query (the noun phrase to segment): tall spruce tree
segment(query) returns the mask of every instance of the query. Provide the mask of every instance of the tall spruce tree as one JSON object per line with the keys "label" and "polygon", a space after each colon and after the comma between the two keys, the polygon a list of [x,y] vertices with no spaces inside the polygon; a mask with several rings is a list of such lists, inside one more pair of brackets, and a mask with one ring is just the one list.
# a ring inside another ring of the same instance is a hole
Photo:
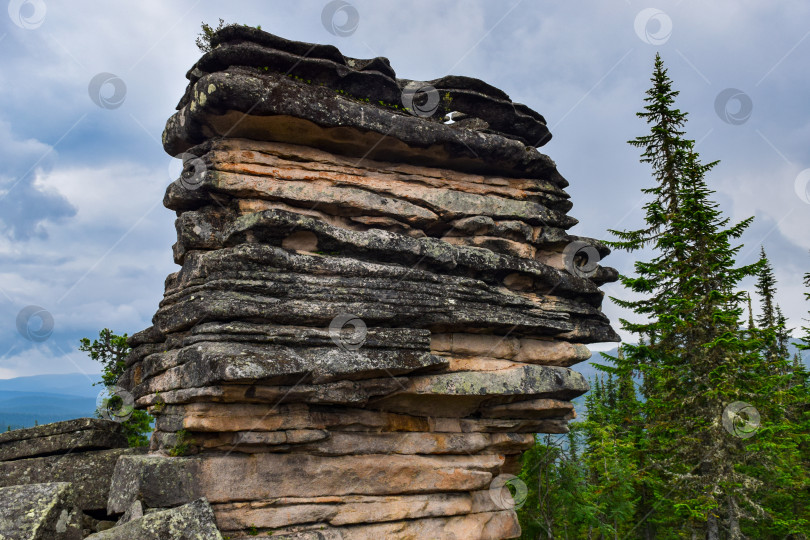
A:
{"label": "tall spruce tree", "polygon": [[[810,309],[808,312],[808,319],[804,320],[808,323],[808,326],[802,326],[801,328],[800,343],[797,344],[797,348],[804,353],[804,362],[802,362],[802,357],[797,355],[794,359],[794,365],[797,369],[800,366],[806,366],[810,356],[806,351],[810,351]],[[810,290],[810,271],[804,275],[804,285]],[[810,303],[810,292],[804,292],[805,298]]]}
{"label": "tall spruce tree", "polygon": [[757,275],[756,291],[760,298],[761,306],[761,313],[757,320],[758,325],[762,328],[774,327],[776,323],[777,311],[777,306],[775,301],[776,285],[776,281],[771,264],[767,257],[764,247],[761,247],[760,254],[760,258],[763,263]]}
{"label": "tall spruce tree", "polygon": [[772,266],[767,257],[764,247],[761,247],[760,256],[761,266],[757,274],[755,290],[760,299],[760,314],[756,320],[760,333],[759,337],[763,341],[762,352],[769,365],[769,370],[785,375],[789,369],[790,361],[788,347],[790,337],[786,319],[780,307],[776,301],[776,290],[777,283]]}
{"label": "tall spruce tree", "polygon": [[702,164],[691,140],[684,138],[686,114],[674,107],[675,91],[660,56],[656,55],[652,86],[647,93],[645,110],[637,115],[651,125],[650,133],[629,142],[643,149],[641,161],[652,165],[655,184],[643,191],[653,197],[645,206],[645,227],[629,231],[610,231],[620,239],[609,244],[629,252],[651,247],[655,254],[651,260],[634,263],[635,276],[621,276],[621,282],[642,299],[613,301],[645,319],[637,323],[621,319],[622,328],[647,340],[645,344],[625,346],[625,365],[618,368],[642,371],[648,395],[645,404],[651,463],[657,476],[656,499],[676,512],[657,512],[649,518],[662,530],[691,529],[702,532],[707,539],[718,539],[722,520],[732,539],[740,538],[740,502],[744,497],[739,487],[748,479],[734,470],[741,451],[741,440],[724,431],[720,423],[725,406],[736,400],[757,401],[747,365],[755,348],[741,331],[740,324],[744,295],[736,289],[741,280],[758,272],[761,263],[736,268],[735,257],[741,246],[732,246],[750,224],[752,217],[731,226],[713,201],[704,177],[718,162]]}

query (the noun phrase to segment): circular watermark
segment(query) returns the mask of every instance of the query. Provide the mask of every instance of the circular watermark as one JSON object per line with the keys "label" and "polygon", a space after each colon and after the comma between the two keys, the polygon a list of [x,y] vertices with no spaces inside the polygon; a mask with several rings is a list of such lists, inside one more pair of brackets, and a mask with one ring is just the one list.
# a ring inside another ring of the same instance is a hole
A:
{"label": "circular watermark", "polygon": [[810,204],[810,167],[800,172],[795,179],[794,186],[795,191],[800,200],[807,204]]}
{"label": "circular watermark", "polygon": [[584,278],[590,278],[597,272],[599,263],[601,259],[598,250],[593,246],[583,241],[573,241],[566,246],[563,252],[563,259],[566,269],[572,274]]}
{"label": "circular watermark", "polygon": [[509,474],[501,474],[491,481],[489,491],[489,495],[494,504],[503,510],[516,510],[522,507],[526,500],[528,495],[528,489],[525,483],[516,476]]}
{"label": "circular watermark", "polygon": [[406,85],[401,94],[401,100],[403,105],[411,114],[422,117],[430,117],[435,113],[439,106],[441,99],[438,90],[427,83],[418,81],[411,81]]}
{"label": "circular watermark", "polygon": [[719,118],[725,122],[732,125],[739,125],[743,124],[750,118],[753,108],[753,103],[750,97],[746,93],[741,90],[733,88],[727,88],[719,93],[716,97],[714,104],[715,111]]}
{"label": "circular watermark", "polygon": [[670,38],[673,27],[672,19],[662,10],[655,8],[647,8],[640,11],[636,16],[634,22],[634,26],[635,32],[640,39],[646,43],[652,45],[662,45]]}
{"label": "circular watermark", "polygon": [[322,23],[325,29],[332,34],[339,37],[346,37],[352,35],[358,28],[360,18],[359,13],[353,5],[343,0],[333,0],[324,6],[321,16]]}
{"label": "circular watermark", "polygon": [[171,181],[179,180],[181,186],[187,190],[196,190],[202,185],[205,178],[204,173],[208,170],[208,166],[202,158],[190,153],[182,153],[175,156],[169,163],[169,173]]}
{"label": "circular watermark", "polygon": [[16,320],[17,331],[26,339],[30,341],[40,343],[45,341],[52,335],[54,326],[54,319],[51,313],[39,306],[29,305],[21,310],[18,314]]}
{"label": "circular watermark", "polygon": [[121,106],[124,102],[127,90],[125,82],[119,77],[111,73],[102,72],[96,75],[91,79],[88,88],[88,94],[92,101],[98,106],[105,109],[115,109]]}
{"label": "circular watermark", "polygon": [[133,395],[127,391],[117,386],[105,387],[98,395],[96,401],[96,411],[102,418],[118,422],[123,422],[129,419],[132,415],[135,409]]}
{"label": "circular watermark", "polygon": [[724,410],[722,416],[722,423],[724,428],[731,434],[737,437],[745,439],[753,436],[760,426],[760,417],[759,413],[754,406],[745,402],[737,401],[729,404]]}
{"label": "circular watermark", "polygon": [[[333,342],[339,347],[347,351],[356,351],[360,349],[365,342],[367,334],[367,328],[365,322],[355,315],[343,313],[339,315],[332,320],[329,326],[329,335]],[[343,331],[348,326],[352,327],[350,332]]]}
{"label": "circular watermark", "polygon": [[21,28],[31,30],[40,27],[43,23],[46,17],[47,9],[45,2],[42,0],[10,0],[8,7],[9,16],[13,23]]}

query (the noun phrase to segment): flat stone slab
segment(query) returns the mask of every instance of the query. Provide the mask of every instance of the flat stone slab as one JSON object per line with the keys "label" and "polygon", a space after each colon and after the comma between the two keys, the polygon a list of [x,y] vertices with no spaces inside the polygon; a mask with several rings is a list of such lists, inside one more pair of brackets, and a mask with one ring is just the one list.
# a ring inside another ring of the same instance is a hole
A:
{"label": "flat stone slab", "polygon": [[457,516],[415,519],[344,527],[332,527],[322,523],[313,523],[303,527],[276,529],[260,530],[258,535],[250,533],[246,535],[231,536],[231,540],[247,540],[253,538],[266,538],[274,540],[371,540],[390,539],[473,540],[500,540],[508,538],[518,538],[521,532],[515,512],[511,510],[501,510],[494,512],[483,512]]}
{"label": "flat stone slab", "polygon": [[[411,377],[403,389],[393,394],[372,401],[369,406],[388,411],[428,415],[437,410],[448,416],[466,416],[476,411],[483,403],[487,405],[511,398],[550,398],[568,400],[587,392],[590,386],[581,374],[565,367],[541,366],[530,364],[519,364],[515,367],[489,372],[469,371]],[[513,418],[524,418],[522,414]]]}
{"label": "flat stone slab", "polygon": [[5,461],[59,454],[65,454],[80,451],[119,448],[126,448],[128,444],[120,423],[103,419],[87,418],[72,420],[12,431],[0,434],[0,461]]}
{"label": "flat stone slab", "polygon": [[199,499],[191,503],[177,508],[155,512],[107,530],[89,536],[87,540],[223,540],[216,526],[213,513],[206,499]]}
{"label": "flat stone slab", "polygon": [[489,489],[465,493],[444,493],[401,496],[375,497],[362,496],[306,498],[280,498],[265,502],[230,503],[214,506],[220,529],[229,534],[233,531],[250,530],[251,526],[260,529],[274,529],[287,526],[323,522],[333,526],[343,526],[462,515],[496,511],[500,510],[498,498],[490,496]]}
{"label": "flat stone slab", "polygon": [[78,540],[82,538],[81,519],[81,512],[76,503],[75,490],[70,483],[41,483],[0,488],[0,540]]}
{"label": "flat stone slab", "polygon": [[0,487],[55,482],[68,482],[74,485],[76,492],[76,504],[83,510],[102,510],[106,508],[112,474],[119,456],[139,454],[145,450],[124,448],[67,454],[0,462]]}
{"label": "flat stone slab", "polygon": [[363,494],[372,495],[411,494],[478,490],[486,489],[503,464],[505,457],[497,455],[467,456],[414,456],[373,454],[357,456],[324,457],[301,454],[269,454],[211,455],[202,457],[172,458],[157,456],[128,456],[119,460],[113,476],[107,513],[123,513],[138,499],[151,508],[171,507],[205,496],[212,504],[236,501],[261,501],[281,497],[315,497]]}
{"label": "flat stone slab", "polygon": [[[163,135],[164,149],[172,156],[217,135],[303,144],[358,157],[408,162],[479,171],[484,169],[514,174],[515,170],[546,178],[561,186],[568,185],[549,158],[536,150],[552,137],[542,116],[525,105],[511,101],[506,93],[480,80],[452,75],[429,81],[433,100],[444,99],[426,115],[399,107],[409,90],[423,87],[424,83],[397,78],[387,59],[349,59],[333,47],[293,42],[256,29],[232,26],[216,33],[213,48],[188,72],[189,84],[175,114],[169,121]],[[452,110],[472,117],[452,124],[444,124],[442,118]]]}

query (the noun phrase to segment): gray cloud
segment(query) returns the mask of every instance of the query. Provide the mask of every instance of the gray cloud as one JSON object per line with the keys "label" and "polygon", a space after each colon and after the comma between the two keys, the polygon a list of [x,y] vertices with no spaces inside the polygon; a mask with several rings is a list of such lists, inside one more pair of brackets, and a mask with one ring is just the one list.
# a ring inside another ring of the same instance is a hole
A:
{"label": "gray cloud", "polygon": [[34,237],[46,238],[47,234],[46,222],[56,223],[75,215],[75,210],[62,195],[53,190],[48,190],[38,183],[38,177],[53,160],[52,147],[34,139],[20,140],[13,135],[9,122],[0,121],[0,162],[4,164],[0,177],[0,234],[16,241],[24,241]]}

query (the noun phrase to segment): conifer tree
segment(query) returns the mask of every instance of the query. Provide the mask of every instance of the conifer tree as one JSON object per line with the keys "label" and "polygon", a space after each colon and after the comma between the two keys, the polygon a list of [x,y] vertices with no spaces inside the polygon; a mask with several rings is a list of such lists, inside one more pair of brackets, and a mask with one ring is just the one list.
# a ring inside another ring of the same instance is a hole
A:
{"label": "conifer tree", "polygon": [[777,289],[772,267],[763,248],[760,259],[763,265],[759,269],[756,289],[760,299],[761,313],[757,320],[759,326],[751,330],[759,345],[758,364],[754,363],[761,393],[770,398],[758,405],[762,423],[756,436],[745,443],[746,461],[737,468],[756,480],[750,483],[749,496],[758,502],[750,506],[759,514],[741,529],[753,538],[786,538],[808,528],[808,477],[807,460],[802,458],[802,445],[810,430],[804,414],[808,396],[799,370],[797,379],[793,369],[800,369],[791,360],[788,348],[790,338],[786,319],[775,299]]}
{"label": "conifer tree", "polygon": [[738,487],[745,479],[732,467],[742,444],[721,429],[721,418],[726,404],[745,398],[755,401],[756,391],[744,366],[754,348],[739,331],[744,295],[736,290],[740,280],[757,272],[762,263],[736,268],[735,257],[741,246],[732,246],[752,221],[752,217],[732,226],[721,214],[704,179],[717,162],[702,164],[691,140],[683,137],[686,114],[673,107],[677,95],[661,59],[657,54],[651,88],[647,93],[645,111],[637,114],[651,125],[650,133],[629,143],[644,149],[641,160],[652,166],[655,185],[644,190],[654,199],[645,205],[645,227],[630,231],[610,231],[620,239],[610,245],[630,252],[651,246],[656,254],[651,260],[634,263],[635,277],[621,276],[623,285],[641,296],[641,300],[613,300],[646,319],[639,323],[621,319],[622,328],[647,339],[647,345],[627,346],[627,367],[642,371],[649,393],[645,405],[652,457],[658,477],[657,498],[671,501],[676,516],[652,516],[661,527],[691,526],[700,529],[708,540],[718,538],[723,516],[731,538],[741,538],[739,527],[741,494]]}
{"label": "conifer tree", "polygon": [[[810,350],[810,319],[807,319],[808,325],[807,327],[802,326],[803,334],[800,338],[802,342],[798,347],[802,350]],[[810,271],[804,275],[804,285],[810,289]],[[805,297],[807,301],[810,301],[810,292],[806,292]]]}
{"label": "conifer tree", "polygon": [[761,304],[761,313],[757,320],[758,325],[762,328],[768,328],[776,326],[777,307],[775,303],[776,281],[772,267],[767,257],[764,247],[761,247],[760,254],[760,258],[763,263],[757,275],[756,291],[760,298]]}
{"label": "conifer tree", "polygon": [[[638,336],[638,345],[623,344],[609,366],[595,365],[601,371],[585,398],[586,420],[573,424],[564,448],[545,435],[523,457],[521,477],[529,487],[529,497],[519,513],[524,538],[697,538],[738,540],[744,538],[807,539],[810,528],[810,375],[797,354],[790,358],[787,321],[775,299],[777,282],[763,247],[758,263],[737,268],[735,259],[741,246],[734,246],[752,219],[731,225],[712,200],[705,176],[717,163],[703,164],[684,132],[686,114],[674,107],[676,92],[658,55],[642,118],[650,124],[650,133],[629,142],[643,149],[641,161],[652,165],[654,185],[644,190],[653,199],[646,205],[644,226],[632,231],[611,231],[619,239],[610,245],[629,251],[652,248],[652,259],[634,263],[635,276],[621,276],[621,282],[640,299],[631,301],[612,299],[637,314],[636,321],[621,319],[622,328]],[[739,291],[740,281],[755,276],[760,313],[755,315],[750,294]],[[801,350],[810,350],[810,324],[803,329]],[[746,408],[730,408],[731,402],[746,402]],[[804,283],[810,288],[810,273]]]}
{"label": "conifer tree", "polygon": [[761,314],[756,319],[760,333],[760,338],[763,342],[763,354],[769,365],[770,371],[784,375],[789,371],[790,361],[788,347],[790,337],[788,332],[786,319],[775,298],[777,282],[774,275],[772,266],[762,246],[760,254],[760,260],[762,264],[757,274],[756,291],[760,299]]}

